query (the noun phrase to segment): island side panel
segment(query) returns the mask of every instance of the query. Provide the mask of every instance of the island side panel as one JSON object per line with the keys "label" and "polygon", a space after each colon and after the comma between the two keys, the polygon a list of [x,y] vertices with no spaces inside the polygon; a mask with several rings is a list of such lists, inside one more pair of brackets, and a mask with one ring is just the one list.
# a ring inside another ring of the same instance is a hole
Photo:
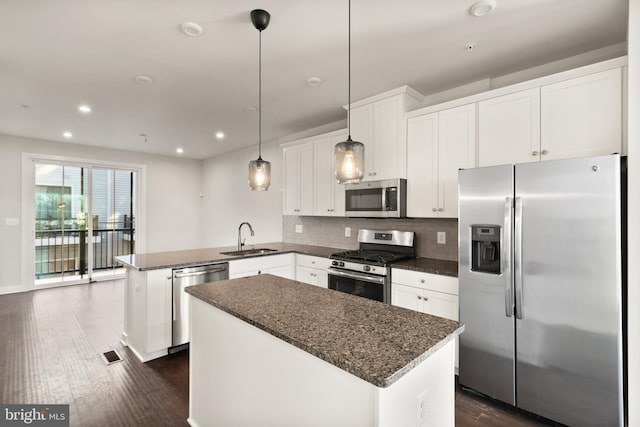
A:
{"label": "island side panel", "polygon": [[429,357],[389,387],[378,389],[379,427],[394,427],[407,426],[424,427],[428,426],[449,427],[455,427],[455,340],[452,339]]}
{"label": "island side panel", "polygon": [[377,425],[377,387],[352,375],[196,298],[191,298],[190,390],[189,423],[195,427],[202,427],[215,425],[232,427],[253,425],[281,427],[318,426],[372,427]]}

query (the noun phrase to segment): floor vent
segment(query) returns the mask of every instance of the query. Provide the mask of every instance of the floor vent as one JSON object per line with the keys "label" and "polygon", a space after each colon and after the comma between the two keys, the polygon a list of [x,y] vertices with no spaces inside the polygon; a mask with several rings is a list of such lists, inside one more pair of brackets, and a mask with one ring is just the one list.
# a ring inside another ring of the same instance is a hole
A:
{"label": "floor vent", "polygon": [[102,355],[104,362],[108,365],[118,362],[119,362],[123,360],[120,356],[115,350],[111,350],[111,351],[104,352]]}

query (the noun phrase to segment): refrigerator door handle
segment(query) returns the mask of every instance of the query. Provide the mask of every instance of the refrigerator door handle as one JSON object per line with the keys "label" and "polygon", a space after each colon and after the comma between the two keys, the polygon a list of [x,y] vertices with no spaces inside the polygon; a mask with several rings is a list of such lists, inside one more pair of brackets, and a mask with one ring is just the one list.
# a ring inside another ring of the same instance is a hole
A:
{"label": "refrigerator door handle", "polygon": [[523,212],[522,199],[519,197],[515,197],[515,223],[514,256],[514,273],[515,295],[515,313],[517,319],[523,319],[523,276],[522,253],[522,230]]}
{"label": "refrigerator door handle", "polygon": [[513,201],[512,197],[505,197],[504,218],[503,247],[501,253],[501,257],[502,271],[505,282],[505,313],[506,317],[513,317],[513,283],[511,271],[511,256],[512,250],[511,246],[512,238],[512,230],[513,226],[512,221],[512,213]]}

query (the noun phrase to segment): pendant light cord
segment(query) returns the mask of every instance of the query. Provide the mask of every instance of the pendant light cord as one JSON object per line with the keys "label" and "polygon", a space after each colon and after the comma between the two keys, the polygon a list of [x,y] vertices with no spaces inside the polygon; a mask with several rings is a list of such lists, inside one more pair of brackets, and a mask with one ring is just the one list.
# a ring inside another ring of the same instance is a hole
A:
{"label": "pendant light cord", "polygon": [[351,113],[351,100],[350,102],[351,96],[351,0],[349,0],[348,3],[348,141],[352,140],[351,139],[350,129]]}
{"label": "pendant light cord", "polygon": [[261,160],[261,119],[262,107],[261,98],[262,100],[261,91],[261,67],[262,69],[261,60],[261,38],[262,30],[260,30],[259,33],[259,155],[258,160]]}

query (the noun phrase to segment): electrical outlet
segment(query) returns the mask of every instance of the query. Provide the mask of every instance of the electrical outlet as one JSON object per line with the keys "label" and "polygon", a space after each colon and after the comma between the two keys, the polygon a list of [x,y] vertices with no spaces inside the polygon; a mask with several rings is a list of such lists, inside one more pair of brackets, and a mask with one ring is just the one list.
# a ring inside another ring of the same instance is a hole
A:
{"label": "electrical outlet", "polygon": [[349,227],[345,227],[345,237],[351,237],[351,228]]}
{"label": "electrical outlet", "polygon": [[5,225],[8,226],[18,226],[19,224],[19,219],[17,218],[5,218]]}
{"label": "electrical outlet", "polygon": [[303,233],[303,225],[301,224],[297,224],[295,227],[295,232],[298,233]]}
{"label": "electrical outlet", "polygon": [[416,422],[416,427],[422,427],[427,425],[427,416],[428,412],[427,397],[427,389],[425,389],[417,396],[416,417],[417,415]]}
{"label": "electrical outlet", "polygon": [[446,244],[446,232],[437,232],[437,243],[440,244]]}

